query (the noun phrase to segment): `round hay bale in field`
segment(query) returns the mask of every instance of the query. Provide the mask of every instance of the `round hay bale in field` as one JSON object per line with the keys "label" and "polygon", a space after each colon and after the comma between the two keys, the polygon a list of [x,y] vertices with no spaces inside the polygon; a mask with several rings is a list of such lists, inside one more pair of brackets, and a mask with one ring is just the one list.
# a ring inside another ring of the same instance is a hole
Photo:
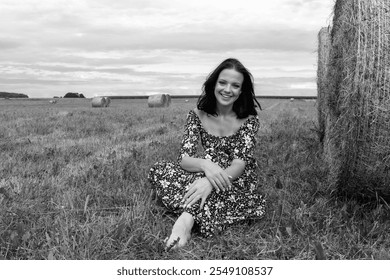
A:
{"label": "round hay bale in field", "polygon": [[171,96],[168,94],[166,94],[167,102],[167,107],[169,107],[171,103]]}
{"label": "round hay bale in field", "polygon": [[105,107],[109,107],[111,102],[111,98],[107,97],[105,97],[105,102],[106,100],[105,105]]}
{"label": "round hay bale in field", "polygon": [[328,68],[329,51],[331,46],[330,27],[322,27],[318,35],[318,53],[317,76],[317,110],[318,114],[317,115],[318,119],[319,133],[321,143],[322,143],[325,135],[325,118],[326,114],[325,109],[326,109],[325,104],[326,88],[327,84],[326,80],[327,66]]}
{"label": "round hay bale in field", "polygon": [[155,94],[157,95],[152,95],[148,97],[148,107],[152,108],[157,107],[169,107],[171,102],[171,98],[170,95],[166,94]]}
{"label": "round hay bale in field", "polygon": [[335,4],[333,24],[331,35],[332,45],[330,51],[328,68],[326,76],[326,126],[324,148],[325,157],[329,165],[329,182],[331,186],[348,195],[355,195],[374,198],[378,196],[390,201],[390,62],[389,58],[390,50],[390,0],[337,0]]}
{"label": "round hay bale in field", "polygon": [[109,106],[111,101],[110,98],[106,97],[94,97],[92,100],[92,107],[107,107]]}

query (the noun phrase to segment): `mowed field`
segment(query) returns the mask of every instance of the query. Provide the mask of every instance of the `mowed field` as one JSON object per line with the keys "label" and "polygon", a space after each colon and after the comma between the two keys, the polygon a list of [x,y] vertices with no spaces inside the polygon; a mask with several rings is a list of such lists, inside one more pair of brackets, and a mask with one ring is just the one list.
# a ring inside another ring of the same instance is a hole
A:
{"label": "mowed field", "polygon": [[109,108],[91,108],[91,99],[58,99],[58,104],[50,104],[48,99],[36,100],[0,100],[0,258],[5,259],[298,259],[390,259],[390,206],[379,201],[356,201],[350,198],[338,197],[327,186],[327,167],[323,160],[318,132],[316,103],[312,100],[259,99],[263,109],[259,114],[261,124],[255,156],[258,162],[259,190],[267,197],[267,212],[263,219],[243,222],[230,227],[221,234],[207,239],[194,232],[193,237],[186,248],[165,253],[163,241],[169,234],[175,218],[160,205],[147,179],[148,170],[156,161],[177,159],[187,112],[196,106],[196,99],[173,99],[170,108],[148,108],[146,99],[112,100]]}

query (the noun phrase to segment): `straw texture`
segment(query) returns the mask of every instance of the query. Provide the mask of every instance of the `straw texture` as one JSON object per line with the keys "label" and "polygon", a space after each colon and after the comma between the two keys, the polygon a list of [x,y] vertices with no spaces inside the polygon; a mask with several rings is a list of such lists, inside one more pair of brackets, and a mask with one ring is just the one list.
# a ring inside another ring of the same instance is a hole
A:
{"label": "straw texture", "polygon": [[335,4],[328,69],[326,76],[326,113],[324,151],[330,168],[329,183],[344,193],[367,196],[380,196],[388,200],[390,196],[390,67],[389,59],[390,9],[390,0],[337,0]]}
{"label": "straw texture", "polygon": [[327,69],[328,67],[329,53],[331,45],[330,28],[328,27],[322,27],[318,35],[318,54],[317,85],[317,92],[318,90],[317,99],[318,119],[320,138],[321,143],[325,135],[326,108],[325,104],[327,88],[326,90],[327,83],[326,80]]}
{"label": "straw texture", "polygon": [[92,107],[109,107],[111,100],[110,98],[106,97],[94,97],[92,100],[91,105],[92,103]]}
{"label": "straw texture", "polygon": [[169,107],[171,102],[171,98],[169,94],[156,94],[148,97],[148,107],[152,108],[157,107]]}

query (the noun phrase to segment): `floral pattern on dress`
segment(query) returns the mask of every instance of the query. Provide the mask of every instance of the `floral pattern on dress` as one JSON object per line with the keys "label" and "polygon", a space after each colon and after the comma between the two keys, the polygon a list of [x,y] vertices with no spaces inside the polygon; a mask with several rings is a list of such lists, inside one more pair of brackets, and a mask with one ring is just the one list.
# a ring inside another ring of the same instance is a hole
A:
{"label": "floral pattern on dress", "polygon": [[[248,118],[232,136],[216,136],[209,133],[204,129],[197,114],[192,109],[188,114],[180,151],[177,162],[164,161],[158,162],[151,168],[148,178],[155,189],[158,196],[166,207],[175,213],[180,214],[184,211],[188,212],[194,217],[195,223],[199,225],[201,235],[210,236],[224,229],[227,225],[247,219],[260,218],[265,214],[265,199],[257,192],[258,180],[256,171],[257,164],[253,154],[256,143],[256,137],[259,127],[259,121],[257,116]],[[203,209],[199,209],[200,200],[190,207],[185,209],[180,205],[188,186],[197,179],[205,176],[203,172],[189,172],[181,168],[179,162],[186,156],[208,159],[225,169],[230,166],[234,159],[240,159],[246,162],[244,172],[232,182],[232,188],[224,192],[213,192],[208,196]]]}

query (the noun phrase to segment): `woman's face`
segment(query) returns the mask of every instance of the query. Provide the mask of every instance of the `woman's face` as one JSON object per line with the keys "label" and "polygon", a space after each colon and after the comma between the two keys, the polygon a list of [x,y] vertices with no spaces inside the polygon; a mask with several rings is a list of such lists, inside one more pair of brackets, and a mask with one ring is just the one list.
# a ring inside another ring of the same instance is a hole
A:
{"label": "woman's face", "polygon": [[217,104],[224,106],[234,105],[233,104],[238,98],[241,93],[242,84],[244,80],[243,74],[239,72],[234,69],[225,69],[220,72],[219,76],[216,83],[214,93],[216,98]]}

